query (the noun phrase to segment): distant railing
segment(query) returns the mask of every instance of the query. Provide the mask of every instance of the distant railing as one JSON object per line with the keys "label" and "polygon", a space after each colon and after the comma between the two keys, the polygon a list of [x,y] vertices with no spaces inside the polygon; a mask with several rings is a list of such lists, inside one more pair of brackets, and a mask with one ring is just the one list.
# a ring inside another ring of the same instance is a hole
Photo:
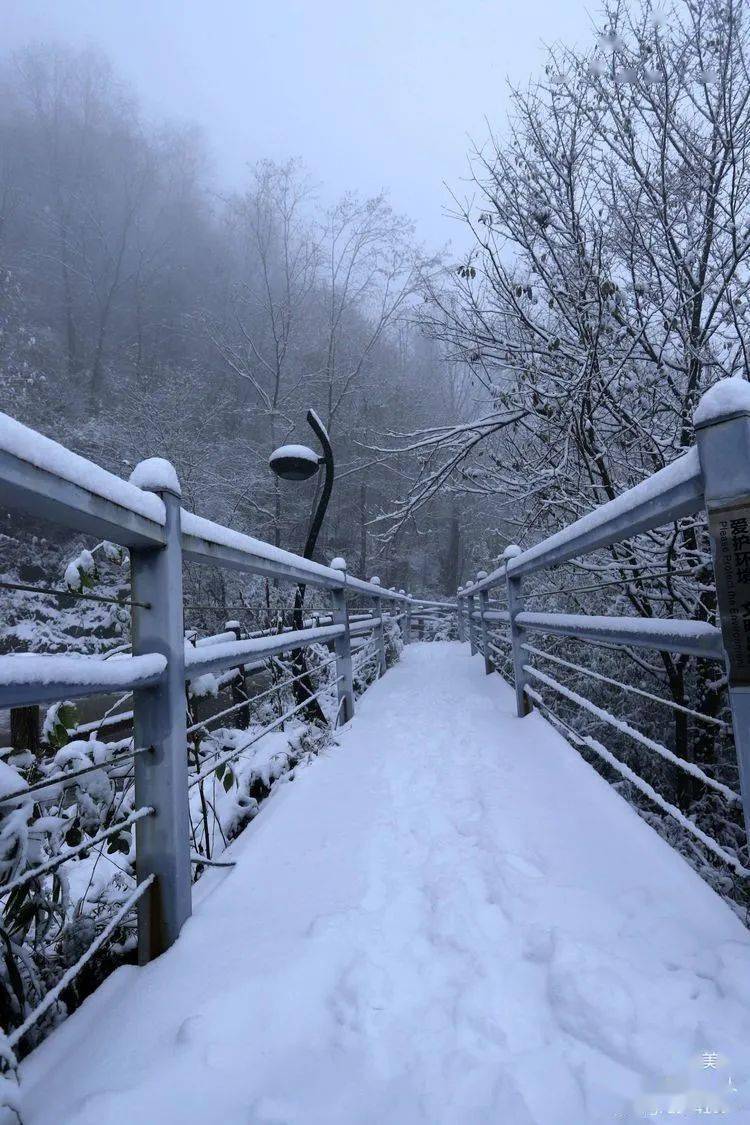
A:
{"label": "distant railing", "polygon": [[[539,689],[543,686],[685,772],[722,797],[731,806],[742,806],[746,839],[750,830],[750,384],[733,378],[719,384],[703,398],[695,417],[697,446],[632,489],[528,549],[510,546],[492,573],[480,572],[476,580],[458,589],[459,638],[484,655],[486,673],[491,673],[507,653],[513,674],[518,716],[525,716],[536,703],[575,745],[585,746],[677,822],[715,857],[744,879],[750,874],[733,849],[719,844],[597,740],[577,732],[546,703]],[[740,786],[739,794],[704,771],[567,687],[533,662],[537,658],[725,728],[726,723],[541,650],[529,642],[534,633],[568,637],[619,647],[641,648],[692,655],[723,663],[726,667]],[[524,603],[524,579],[705,509],[716,578],[718,627],[707,621],[529,612]],[[489,595],[497,590],[508,608],[490,607]]]}
{"label": "distant railing", "polygon": [[[187,740],[212,719],[187,725],[186,683],[207,674],[242,668],[245,673],[265,667],[282,654],[324,646],[334,654],[320,667],[335,666],[335,726],[348,722],[354,714],[354,677],[365,663],[381,676],[386,670],[386,626],[391,619],[409,641],[412,613],[422,607],[418,599],[349,574],[344,567],[321,565],[181,509],[179,484],[173,466],[159,458],[141,462],[127,482],[5,415],[0,415],[0,505],[128,548],[130,555],[131,583],[130,598],[132,644],[110,658],[72,655],[15,654],[0,657],[0,708],[13,708],[115,692],[133,698],[132,711],[118,720],[133,719],[133,739],[108,744],[106,753],[92,764],[45,773],[39,782],[2,795],[0,809],[6,816],[40,792],[72,785],[78,777],[96,770],[134,771],[133,809],[98,833],[0,886],[0,898],[6,899],[20,888],[132,827],[136,834],[136,886],[85,953],[7,1038],[12,1049],[51,1007],[134,906],[138,909],[138,960],[143,965],[173,944],[191,911],[191,857],[189,791],[228,766],[237,755],[333,689],[329,682],[316,692],[303,692],[299,703],[189,775]],[[332,607],[321,623],[245,637],[235,621],[219,635],[186,641],[183,617],[183,565],[186,561],[236,570],[327,591]],[[310,678],[305,671],[274,684],[254,701]],[[349,616],[347,596],[368,599],[372,609]],[[253,700],[239,699],[213,719],[241,711]],[[79,727],[98,732],[101,722]]]}
{"label": "distant railing", "polygon": [[415,635],[418,640],[449,639],[455,639],[457,635],[456,602],[415,599],[413,605],[410,610],[409,623],[410,636]]}

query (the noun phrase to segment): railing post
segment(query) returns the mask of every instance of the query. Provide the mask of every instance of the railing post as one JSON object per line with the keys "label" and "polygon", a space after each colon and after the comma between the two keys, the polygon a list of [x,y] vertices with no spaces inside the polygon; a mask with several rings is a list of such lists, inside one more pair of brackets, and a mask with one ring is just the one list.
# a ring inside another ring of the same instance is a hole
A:
{"label": "railing post", "polygon": [[507,571],[507,562],[521,553],[521,548],[514,544],[508,546],[503,553],[506,563],[506,582],[511,639],[517,714],[520,718],[531,712],[531,702],[525,690],[529,678],[524,671],[524,664],[528,661],[522,649],[523,632],[516,622],[517,615],[523,611],[524,605],[522,585],[523,579],[519,577],[514,577]]}
{"label": "railing post", "polygon": [[379,619],[379,623],[377,627],[376,632],[379,655],[379,675],[382,676],[386,673],[386,649],[382,602],[380,598],[373,598],[374,610]]}
{"label": "railing post", "polygon": [[480,611],[482,615],[481,625],[484,654],[485,674],[491,674],[494,670],[494,665],[492,661],[489,645],[489,636],[488,623],[485,618],[485,614],[489,608],[489,595],[487,590],[481,590],[479,598]]}
{"label": "railing post", "polygon": [[404,633],[404,643],[407,644],[411,643],[412,637],[412,603],[410,596],[406,604],[406,619]]}
{"label": "railing post", "polygon": [[463,644],[466,640],[464,622],[464,610],[463,603],[464,599],[459,595],[457,595],[457,604],[456,608],[457,616],[457,625],[459,642]]}
{"label": "railing post", "polygon": [[719,620],[726,659],[735,747],[737,756],[746,835],[750,836],[750,384],[737,378],[723,380],[704,396],[695,414],[695,429],[702,474],[716,584]]}
{"label": "railing post", "polygon": [[[375,635],[379,656],[379,676],[384,676],[386,669],[386,659],[385,638],[382,611],[382,599],[377,596],[373,598],[373,610],[374,614],[379,620],[378,624],[375,628]],[[371,584],[378,586],[382,585],[379,576],[373,576],[370,580]]]}
{"label": "railing post", "polygon": [[331,590],[333,607],[332,616],[332,624],[342,624],[346,627],[343,635],[335,638],[334,645],[336,660],[337,691],[338,699],[338,725],[348,722],[354,715],[354,702],[351,646],[348,611],[344,588]]}
{"label": "railing post", "polygon": [[475,607],[475,596],[470,594],[467,599],[468,628],[470,647],[470,655],[473,656],[477,651],[475,627],[476,624],[473,618]]}
{"label": "railing post", "polygon": [[156,459],[138,465],[136,481],[146,490],[158,493],[166,508],[165,546],[131,550],[131,591],[134,604],[132,612],[132,646],[134,655],[152,652],[164,654],[168,661],[164,680],[155,687],[134,691],[134,745],[150,749],[135,758],[135,806],[152,806],[156,812],[136,824],[136,876],[139,883],[152,874],[157,877],[152,888],[138,903],[138,963],[150,962],[174,943],[191,912],[190,833],[189,819],[180,501],[179,485],[173,468],[166,462]]}

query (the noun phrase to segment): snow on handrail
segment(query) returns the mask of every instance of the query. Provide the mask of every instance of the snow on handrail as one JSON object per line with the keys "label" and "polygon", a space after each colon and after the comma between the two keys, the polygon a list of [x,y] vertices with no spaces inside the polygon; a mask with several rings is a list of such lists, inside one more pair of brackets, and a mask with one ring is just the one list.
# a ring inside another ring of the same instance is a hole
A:
{"label": "snow on handrail", "polygon": [[697,450],[694,446],[684,455],[612,500],[594,509],[576,521],[515,556],[504,561],[486,577],[468,585],[460,592],[463,598],[505,584],[506,574],[518,577],[549,568],[622,540],[694,513],[700,509],[704,500],[703,483]]}
{"label": "snow on handrail", "polygon": [[367,635],[383,625],[385,619],[382,615],[378,617],[373,617],[362,621],[351,623],[352,619],[350,617],[350,635],[352,638]]}
{"label": "snow on handrail", "polygon": [[[158,495],[114,474],[7,415],[0,413],[0,504],[130,547],[163,545],[166,516],[164,503]],[[315,562],[182,509],[181,518],[184,556],[193,561],[213,563],[267,576],[285,578],[323,588],[348,589],[392,601],[409,601],[407,596]]]}
{"label": "snow on handrail", "polygon": [[412,606],[419,607],[442,608],[453,610],[456,610],[456,601],[440,601],[411,597]]}
{"label": "snow on handrail", "polygon": [[185,670],[191,679],[208,672],[213,672],[236,666],[243,663],[246,657],[269,657],[294,648],[303,648],[315,643],[329,643],[345,633],[345,625],[333,625],[316,628],[287,632],[266,637],[208,645],[198,649],[186,648],[185,659]]}
{"label": "snow on handrail", "polygon": [[472,620],[484,620],[488,622],[494,622],[507,624],[510,620],[510,614],[508,610],[487,610],[483,612],[478,610],[471,614]]}
{"label": "snow on handrail", "polygon": [[516,624],[526,631],[591,638],[602,641],[713,658],[723,661],[724,655],[720,630],[706,622],[671,619],[525,612],[516,615]]}
{"label": "snow on handrail", "polygon": [[166,656],[156,653],[107,660],[100,657],[88,656],[22,654],[0,656],[0,707],[20,706],[50,702],[63,698],[127,691],[154,686],[162,680],[167,664]]}
{"label": "snow on handrail", "polygon": [[566,527],[508,561],[508,574],[519,576],[550,567],[694,513],[702,507],[704,492],[697,448],[693,447],[681,457],[615,498],[590,512]]}
{"label": "snow on handrail", "polygon": [[506,573],[507,563],[505,559],[501,564],[484,578],[466,586],[462,590],[460,596],[464,598],[472,596],[484,590],[489,590],[499,585],[504,585],[506,580]]}
{"label": "snow on handrail", "polygon": [[5,414],[0,413],[0,501],[8,507],[21,510],[127,546],[158,545],[164,541],[165,507],[159,497],[128,482]]}
{"label": "snow on handrail", "polygon": [[157,496],[130,483],[5,414],[0,412],[0,449],[51,474],[96,494],[159,524],[165,524],[165,512],[163,503]]}
{"label": "snow on handrail", "polygon": [[280,577],[314,586],[335,589],[347,588],[380,598],[394,600],[408,600],[405,596],[353,577],[344,571],[320,564],[182,509],[181,517],[183,556],[190,561],[215,564],[271,577]]}
{"label": "snow on handrail", "polygon": [[203,637],[197,637],[194,642],[195,647],[204,647],[220,643],[233,641],[237,639],[236,635],[232,630],[228,630],[221,633]]}

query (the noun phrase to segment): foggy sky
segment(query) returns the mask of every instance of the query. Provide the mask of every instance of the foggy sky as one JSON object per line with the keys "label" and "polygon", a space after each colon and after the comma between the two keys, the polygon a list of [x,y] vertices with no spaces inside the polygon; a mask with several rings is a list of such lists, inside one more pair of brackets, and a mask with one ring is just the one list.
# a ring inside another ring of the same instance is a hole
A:
{"label": "foggy sky", "polygon": [[0,42],[4,50],[39,40],[99,46],[111,57],[117,71],[134,86],[148,117],[196,121],[205,133],[221,187],[240,187],[248,165],[260,158],[302,157],[328,200],[351,188],[370,194],[387,187],[394,206],[416,221],[420,237],[432,248],[451,239],[455,247],[464,242],[459,229],[443,212],[450,203],[444,180],[461,194],[469,137],[484,139],[486,116],[496,129],[503,123],[507,101],[506,78],[523,84],[543,67],[543,42],[587,42],[590,24],[583,0],[351,0],[53,0],[0,0]]}

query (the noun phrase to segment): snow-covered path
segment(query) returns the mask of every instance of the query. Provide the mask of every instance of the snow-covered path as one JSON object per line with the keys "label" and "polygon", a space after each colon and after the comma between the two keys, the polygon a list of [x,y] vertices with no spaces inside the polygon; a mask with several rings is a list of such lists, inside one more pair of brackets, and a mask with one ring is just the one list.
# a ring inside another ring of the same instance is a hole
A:
{"label": "snow-covered path", "polygon": [[[396,667],[361,700],[357,716],[336,747],[276,794],[232,849],[236,869],[211,872],[200,884],[197,908],[175,948],[150,967],[121,969],[23,1066],[27,1125],[159,1125],[221,1122],[240,1125],[412,1125],[566,1125],[640,1119],[645,1104],[634,1099],[659,1089],[658,1075],[672,1074],[672,1098],[691,1087],[725,1099],[732,1121],[750,1121],[750,1025],[750,937],[733,914],[537,714],[518,721],[509,689],[457,644],[414,644]],[[701,1065],[702,1052],[719,1053],[719,1064]]]}

